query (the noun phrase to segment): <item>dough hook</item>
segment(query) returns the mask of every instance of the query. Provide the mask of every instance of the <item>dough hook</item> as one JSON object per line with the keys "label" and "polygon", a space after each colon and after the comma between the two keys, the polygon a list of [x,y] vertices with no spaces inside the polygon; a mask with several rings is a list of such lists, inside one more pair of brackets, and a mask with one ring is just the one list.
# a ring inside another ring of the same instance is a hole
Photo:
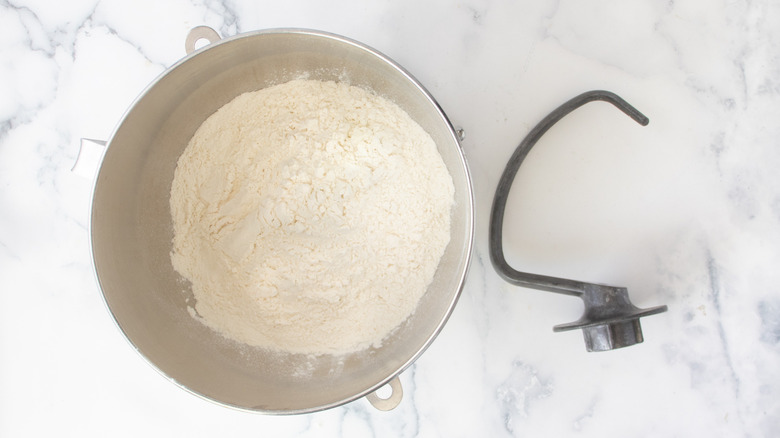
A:
{"label": "dough hook", "polygon": [[508,162],[497,187],[491,213],[489,235],[490,255],[492,264],[501,277],[509,283],[519,286],[580,297],[584,301],[585,309],[583,316],[577,321],[555,326],[553,330],[557,332],[578,329],[583,330],[587,351],[605,351],[641,343],[643,339],[639,318],[667,311],[666,305],[643,309],[638,308],[629,301],[627,288],[582,282],[573,280],[521,272],[511,267],[504,257],[502,241],[503,222],[507,198],[513,181],[521,164],[537,141],[557,122],[572,111],[589,102],[599,100],[609,102],[644,127],[649,123],[649,119],[617,95],[608,91],[597,90],[584,93],[568,101],[556,109],[535,126],[517,148]]}

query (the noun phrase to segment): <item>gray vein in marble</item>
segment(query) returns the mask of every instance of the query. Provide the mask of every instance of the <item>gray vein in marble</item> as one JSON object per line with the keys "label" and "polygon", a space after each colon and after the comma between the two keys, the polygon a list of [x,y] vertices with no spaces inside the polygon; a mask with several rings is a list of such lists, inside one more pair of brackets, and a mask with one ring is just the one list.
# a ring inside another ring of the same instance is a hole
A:
{"label": "gray vein in marble", "polygon": [[[111,35],[115,37],[119,40],[131,46],[138,53],[150,64],[158,67],[162,70],[166,70],[168,67],[165,63],[153,60],[145,51],[142,47],[131,39],[119,33],[116,29],[105,22],[96,20],[95,17],[96,10],[93,11],[79,28],[79,30],[84,30],[104,28]],[[75,47],[74,49],[74,57],[75,55]]]}
{"label": "gray vein in marble", "polygon": [[[56,97],[56,88],[55,91],[47,101],[39,102],[35,105],[31,106],[24,106],[20,102],[15,113],[7,119],[0,121],[0,141],[4,140],[10,132],[17,127],[29,123],[43,109],[49,105]],[[29,50],[33,52],[42,53],[45,57],[50,58],[54,55],[53,51],[34,47],[29,21],[31,20],[39,26],[37,27],[42,27],[37,15],[29,8],[25,6],[16,6],[5,0],[0,0],[0,6],[4,9],[9,9],[14,12],[25,31],[25,44]]]}
{"label": "gray vein in marble", "polygon": [[[78,38],[79,33],[82,32],[87,33],[89,29],[86,25],[94,23],[94,17],[98,8],[99,4],[96,3],[94,7],[90,10],[88,14],[76,27],[73,32],[73,36],[69,39],[67,48],[63,43],[62,45],[71,56],[74,61],[75,61],[77,54],[76,45]],[[95,26],[90,26],[93,28]],[[105,27],[108,29],[108,26]]]}
{"label": "gray vein in marble", "polygon": [[368,409],[367,403],[350,403],[345,405],[340,411],[339,432],[339,436],[345,436],[344,426],[345,420],[349,415],[353,415],[366,425],[371,432],[370,437],[375,438],[377,433],[374,429]]}
{"label": "gray vein in marble", "polygon": [[417,364],[413,363],[404,373],[408,373],[409,377],[408,381],[410,386],[411,387],[405,388],[404,396],[407,400],[406,401],[411,407],[410,411],[413,417],[413,421],[411,422],[412,432],[406,436],[414,437],[418,435],[420,430],[420,423],[419,412],[416,401],[417,383],[416,377],[417,375]]}
{"label": "gray vein in marble", "polygon": [[[480,307],[484,309],[486,295],[488,292],[487,278],[484,258],[481,251],[476,247],[473,252],[473,261],[468,278],[473,278],[475,277],[483,279],[476,291],[480,292],[480,295],[474,297],[481,300]],[[479,313],[482,317],[478,325],[482,339],[487,335],[488,317],[486,312],[481,312]],[[474,273],[475,269],[479,271],[479,275]]]}
{"label": "gray vein in marble", "polygon": [[721,296],[721,291],[720,280],[717,265],[712,255],[708,250],[707,257],[707,271],[710,284],[710,292],[712,296],[713,302],[716,312],[715,319],[716,317],[719,337],[724,351],[725,357],[733,382],[735,396],[739,397],[739,379],[735,372],[725,331],[722,321]]}
{"label": "gray vein in marble", "polygon": [[4,242],[0,240],[0,250],[2,250],[2,257],[0,257],[1,258],[11,259],[17,261],[21,261],[20,257],[7,246]]}
{"label": "gray vein in marble", "polygon": [[[720,282],[720,276],[716,261],[708,248],[706,255],[707,271],[710,284],[710,290],[716,314],[715,319],[717,323],[718,336],[720,340],[726,364],[729,371],[735,399],[740,399],[740,380],[735,369],[731,352],[723,323],[722,313],[721,298],[722,288]],[[738,409],[737,414],[739,421],[744,424],[740,409]]]}
{"label": "gray vein in marble", "polygon": [[0,145],[9,132],[14,129],[17,123],[15,116],[10,119],[4,120],[0,123]]}
{"label": "gray vein in marble", "polygon": [[520,360],[515,360],[512,365],[512,371],[505,381],[500,385],[497,391],[498,400],[501,406],[505,429],[511,434],[515,433],[514,421],[516,416],[520,418],[528,418],[533,402],[550,396],[553,391],[553,383],[545,379],[540,379],[537,370],[532,366]]}
{"label": "gray vein in marble", "polygon": [[725,132],[721,131],[715,134],[714,137],[710,143],[710,149],[713,153],[715,157],[715,164],[720,175],[722,178],[721,156],[725,149]]}
{"label": "gray vein in marble", "polygon": [[582,430],[584,425],[592,419],[598,403],[598,398],[593,398],[589,404],[585,412],[574,420],[573,425],[574,430],[578,431]]}
{"label": "gray vein in marble", "polygon": [[595,58],[586,54],[582,53],[574,47],[568,44],[560,37],[554,34],[554,31],[550,29],[556,20],[557,16],[560,12],[560,0],[557,0],[552,4],[550,13],[544,16],[542,36],[541,40],[544,40],[548,39],[554,41],[562,48],[574,55],[584,58],[591,59],[606,67],[612,68],[619,71],[635,76],[642,77],[638,72],[628,72],[624,67],[600,58]]}
{"label": "gray vein in marble", "polygon": [[78,218],[70,216],[67,216],[67,220],[72,223],[79,229],[84,232],[89,232],[89,228],[87,223],[83,222]]}
{"label": "gray vein in marble", "polygon": [[301,425],[301,433],[305,431],[309,431],[312,427],[315,416],[316,415],[300,415],[299,417],[303,419],[303,423],[305,423]]}
{"label": "gray vein in marble", "polygon": [[218,16],[223,17],[223,22],[219,29],[219,34],[224,38],[242,32],[242,28],[240,22],[240,18],[234,6],[229,3],[231,2],[224,0],[197,0],[192,3],[197,6],[201,5]]}
{"label": "gray vein in marble", "polygon": [[543,39],[548,38],[554,38],[550,32],[550,25],[554,20],[558,13],[560,8],[560,0],[556,0],[556,1],[550,3],[549,12],[541,17],[540,23],[543,23]]}
{"label": "gray vein in marble", "polygon": [[[663,37],[672,50],[680,70],[685,76],[685,86],[696,92],[695,94],[704,99],[710,98],[715,100],[721,107],[727,110],[733,110],[735,106],[735,98],[729,94],[723,95],[732,88],[723,87],[718,84],[707,83],[694,72],[687,69],[684,60],[688,57],[679,41],[688,42],[677,36],[673,35],[673,31],[667,27],[667,22],[671,17],[683,19],[675,14],[675,2],[670,1],[664,15],[657,20],[653,30]],[[737,53],[732,59],[728,59],[735,68],[730,70],[737,72],[740,79],[736,85],[740,90],[740,101],[744,103],[743,107],[747,105],[747,97],[749,93],[745,71],[744,61],[747,51],[745,46],[749,43],[749,39],[743,41],[742,46],[734,49]],[[744,18],[748,14],[743,11],[732,15]],[[701,33],[707,29],[698,29]],[[745,7],[750,8],[749,4]]]}
{"label": "gray vein in marble", "polygon": [[95,3],[87,16],[71,29],[59,28],[50,33],[47,43],[47,47],[36,48],[31,34],[32,29],[28,23],[22,19],[23,15],[31,17],[38,29],[45,29],[35,11],[26,6],[16,6],[5,0],[0,0],[0,6],[7,7],[15,10],[20,17],[20,21],[27,31],[28,45],[32,51],[41,51],[50,57],[54,57],[56,48],[61,48],[68,53],[74,60],[77,54],[75,46],[79,32],[102,27],[118,39],[134,48],[143,58],[151,64],[164,69],[168,67],[161,62],[155,61],[144,51],[142,47],[131,39],[123,35],[106,22],[99,19],[99,2]]}
{"label": "gray vein in marble", "polygon": [[[69,22],[53,29],[46,29],[46,28],[36,12],[31,8],[27,6],[17,6],[11,3],[7,0],[0,0],[0,6],[8,7],[16,11],[19,17],[21,23],[27,32],[28,45],[31,51],[40,52],[52,58],[56,55],[57,49],[61,49],[65,52],[69,54],[72,59],[75,58],[75,46],[78,32],[83,28],[86,23],[95,13],[99,4],[96,0],[94,5],[82,20]],[[39,44],[40,47],[36,47],[36,40],[33,36],[33,33],[40,33],[41,39],[45,40],[45,44]]]}
{"label": "gray vein in marble", "polygon": [[476,25],[481,26],[484,24],[483,18],[489,9],[483,8],[477,9],[475,6],[471,5],[467,8],[471,15],[471,19]]}
{"label": "gray vein in marble", "polygon": [[[41,52],[49,56],[54,56],[53,46],[50,39],[47,41],[50,43],[48,47],[36,47],[35,41],[33,40],[32,33],[33,32],[32,25],[36,25],[38,29],[35,29],[35,32],[42,31],[43,27],[37,15],[33,10],[26,6],[18,6],[11,3],[7,0],[0,0],[0,7],[10,9],[17,14],[20,23],[25,28],[27,40],[26,41],[26,46],[32,51]],[[29,23],[31,19],[33,23]]]}
{"label": "gray vein in marble", "polygon": [[[474,296],[475,300],[479,300],[477,308],[481,310],[476,313],[475,318],[479,318],[476,324],[480,339],[487,339],[490,332],[489,313],[487,310],[487,293],[498,293],[498,291],[491,291],[488,286],[485,259],[480,249],[475,246],[472,257],[473,257],[468,278],[479,278],[483,281],[476,290],[479,294]],[[480,362],[480,369],[483,382],[487,380],[489,368],[486,358],[488,357],[488,342],[480,342],[479,346],[480,350],[479,358]],[[474,293],[474,287],[468,290]]]}
{"label": "gray vein in marble", "polygon": [[780,347],[780,303],[776,300],[763,300],[758,303],[757,308],[761,323],[761,333],[760,337],[761,341],[771,346],[776,348]]}
{"label": "gray vein in marble", "polygon": [[10,132],[20,126],[26,125],[34,120],[40,112],[49,106],[56,98],[56,92],[53,92],[51,98],[44,102],[40,102],[36,105],[28,107],[23,107],[17,110],[16,113],[9,118],[0,122],[0,141],[3,141]]}
{"label": "gray vein in marble", "polygon": [[[733,61],[740,79],[739,83],[741,94],[741,100],[744,104],[741,108],[745,109],[749,102],[750,90],[749,92],[748,81],[745,66],[745,60],[749,52],[749,48],[751,39],[744,39],[736,57]],[[740,23],[743,32],[745,32],[753,29],[753,26],[749,26],[744,21]],[[747,17],[754,5],[749,2],[746,6],[747,10],[743,17]],[[734,104],[733,98],[731,99],[732,106]]]}

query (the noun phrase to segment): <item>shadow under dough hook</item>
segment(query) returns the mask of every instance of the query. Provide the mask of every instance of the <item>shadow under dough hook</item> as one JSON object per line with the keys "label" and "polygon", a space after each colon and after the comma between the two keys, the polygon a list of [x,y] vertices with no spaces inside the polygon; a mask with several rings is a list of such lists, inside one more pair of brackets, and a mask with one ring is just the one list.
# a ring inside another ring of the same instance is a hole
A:
{"label": "shadow under dough hook", "polygon": [[519,286],[580,297],[584,301],[585,309],[583,316],[576,322],[554,326],[554,331],[565,331],[579,328],[583,330],[587,351],[604,351],[641,343],[643,339],[639,318],[668,310],[665,305],[644,309],[637,308],[629,301],[627,288],[587,283],[573,280],[520,272],[509,266],[503,254],[502,234],[503,222],[507,198],[513,181],[521,164],[537,141],[557,122],[572,111],[589,102],[600,100],[609,102],[640,124],[645,127],[649,122],[648,118],[614,93],[599,90],[584,93],[568,101],[556,109],[535,126],[517,148],[508,162],[499,182],[492,207],[489,232],[490,255],[492,264],[501,277],[510,283]]}

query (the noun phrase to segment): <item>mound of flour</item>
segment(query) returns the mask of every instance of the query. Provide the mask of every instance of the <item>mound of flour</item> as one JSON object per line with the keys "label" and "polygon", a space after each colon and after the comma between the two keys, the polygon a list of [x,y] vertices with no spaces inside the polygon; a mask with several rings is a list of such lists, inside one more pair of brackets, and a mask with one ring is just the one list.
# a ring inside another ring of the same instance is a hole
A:
{"label": "mound of flour", "polygon": [[192,283],[197,317],[224,336],[254,346],[305,354],[340,354],[380,345],[383,338],[412,314],[430,282],[449,239],[454,185],[431,137],[394,103],[360,88],[340,83],[309,80],[297,80],[238,96],[206,120],[194,135],[177,164],[170,200],[174,229],[172,260],[175,270]]}

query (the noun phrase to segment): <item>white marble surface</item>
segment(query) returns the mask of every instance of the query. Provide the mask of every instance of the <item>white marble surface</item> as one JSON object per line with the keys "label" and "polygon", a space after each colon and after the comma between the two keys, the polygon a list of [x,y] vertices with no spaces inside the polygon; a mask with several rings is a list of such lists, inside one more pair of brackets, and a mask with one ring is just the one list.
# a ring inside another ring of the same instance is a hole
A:
{"label": "white marble surface", "polygon": [[[780,6],[774,1],[478,1],[299,2],[179,0],[102,1],[0,0],[0,436],[304,436],[308,437],[699,436],[780,436],[780,162]],[[189,28],[208,24],[224,35],[270,27],[308,27],[345,35],[377,48],[405,66],[432,92],[454,123],[467,131],[464,148],[473,173],[477,212],[475,252],[467,284],[452,318],[432,347],[401,376],[406,398],[394,412],[377,412],[364,399],[317,414],[288,417],[265,416],[229,410],[188,394],[157,374],[125,342],[106,311],[92,273],[87,229],[91,181],[71,172],[80,137],[106,138],[134,98],[151,80],[184,55],[183,40]],[[528,271],[629,287],[634,302],[642,308],[667,303],[669,312],[643,319],[644,344],[608,353],[586,353],[580,332],[552,333],[551,326],[577,319],[583,306],[574,298],[512,287],[498,278],[487,257],[487,222],[494,189],[507,158],[529,129],[553,108],[578,93],[597,88],[615,91],[650,117],[650,126],[640,127],[605,103],[590,104],[562,121],[538,145],[521,170],[509,200],[505,246],[511,264]]]}

